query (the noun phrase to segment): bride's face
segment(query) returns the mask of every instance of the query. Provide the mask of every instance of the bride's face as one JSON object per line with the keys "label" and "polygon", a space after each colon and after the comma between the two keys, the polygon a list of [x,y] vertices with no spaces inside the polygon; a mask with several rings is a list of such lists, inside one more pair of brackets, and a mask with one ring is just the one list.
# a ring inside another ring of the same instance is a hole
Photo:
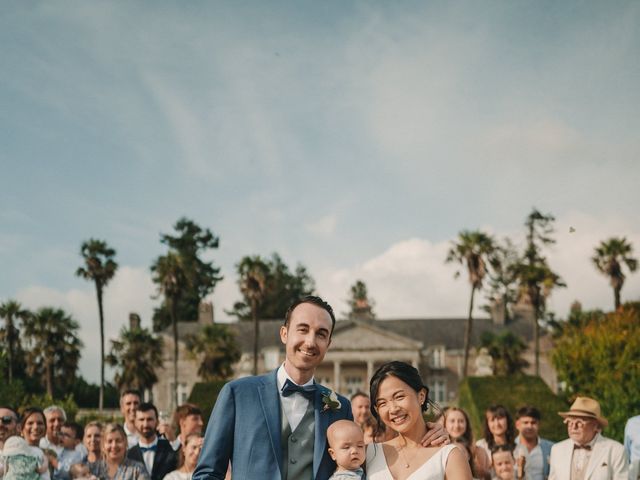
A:
{"label": "bride's face", "polygon": [[407,433],[419,422],[423,422],[422,411],[421,405],[425,402],[426,394],[425,390],[417,392],[409,385],[398,378],[394,376],[388,376],[380,383],[375,404],[379,417],[386,426],[399,433]]}

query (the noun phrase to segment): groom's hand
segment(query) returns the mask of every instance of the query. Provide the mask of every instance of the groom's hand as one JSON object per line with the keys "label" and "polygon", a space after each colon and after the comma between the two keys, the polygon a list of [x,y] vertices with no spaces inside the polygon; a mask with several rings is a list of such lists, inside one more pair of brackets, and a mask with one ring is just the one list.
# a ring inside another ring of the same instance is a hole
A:
{"label": "groom's hand", "polygon": [[442,446],[446,445],[450,443],[450,437],[444,428],[440,423],[428,422],[426,424],[427,428],[427,432],[421,441],[422,446],[427,447],[431,447]]}

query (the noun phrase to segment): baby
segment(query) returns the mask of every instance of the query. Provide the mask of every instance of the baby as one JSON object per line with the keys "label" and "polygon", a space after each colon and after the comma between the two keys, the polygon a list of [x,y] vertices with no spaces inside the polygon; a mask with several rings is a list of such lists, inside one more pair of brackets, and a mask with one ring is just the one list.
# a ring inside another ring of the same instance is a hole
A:
{"label": "baby", "polygon": [[337,468],[329,480],[351,480],[355,479],[360,480],[364,478],[364,473],[361,467],[365,460],[365,447],[363,431],[355,422],[347,420],[340,420],[330,425],[327,431],[327,438],[329,445],[328,451],[331,457],[337,463]]}
{"label": "baby", "polygon": [[13,436],[5,441],[2,452],[5,462],[5,467],[4,480],[39,480],[40,474],[45,472],[49,469],[47,464],[39,465],[39,460],[33,453],[33,451],[22,437]]}
{"label": "baby", "polygon": [[90,470],[88,465],[80,463],[75,463],[70,466],[69,472],[71,480],[97,480],[97,477],[96,477],[90,473]]}
{"label": "baby", "polygon": [[[516,480],[524,478],[524,457],[520,457],[517,463],[512,450],[505,445],[500,445],[493,449],[492,454],[492,461],[496,479],[503,480]],[[517,472],[516,469],[516,465],[517,464]]]}

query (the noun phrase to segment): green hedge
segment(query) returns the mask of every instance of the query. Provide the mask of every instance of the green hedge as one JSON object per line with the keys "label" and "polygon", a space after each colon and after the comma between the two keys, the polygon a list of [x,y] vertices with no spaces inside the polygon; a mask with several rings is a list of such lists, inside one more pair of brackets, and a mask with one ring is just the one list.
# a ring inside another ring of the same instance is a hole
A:
{"label": "green hedge", "polygon": [[567,438],[566,428],[557,412],[568,410],[568,405],[553,393],[540,377],[521,375],[511,376],[469,377],[460,383],[458,405],[468,412],[476,440],[482,438],[484,413],[487,407],[496,404],[502,404],[511,412],[515,420],[515,413],[520,406],[527,405],[533,405],[541,411],[542,417],[539,436],[555,441]]}
{"label": "green hedge", "polygon": [[195,384],[188,399],[188,402],[198,405],[202,410],[204,419],[206,424],[210,416],[220,391],[227,382],[225,381],[216,381],[214,382],[199,382]]}

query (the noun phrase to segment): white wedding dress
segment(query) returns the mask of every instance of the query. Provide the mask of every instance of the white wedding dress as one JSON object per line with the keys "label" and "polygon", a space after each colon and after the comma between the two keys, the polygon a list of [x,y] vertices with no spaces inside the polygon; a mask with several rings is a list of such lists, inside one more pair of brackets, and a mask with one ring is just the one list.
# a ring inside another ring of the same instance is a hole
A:
{"label": "white wedding dress", "polygon": [[[407,480],[444,480],[445,472],[448,457],[450,453],[456,446],[451,444],[441,448],[421,466],[409,476]],[[394,480],[392,475],[389,470],[382,445],[374,443],[367,446],[366,465],[368,480]]]}

